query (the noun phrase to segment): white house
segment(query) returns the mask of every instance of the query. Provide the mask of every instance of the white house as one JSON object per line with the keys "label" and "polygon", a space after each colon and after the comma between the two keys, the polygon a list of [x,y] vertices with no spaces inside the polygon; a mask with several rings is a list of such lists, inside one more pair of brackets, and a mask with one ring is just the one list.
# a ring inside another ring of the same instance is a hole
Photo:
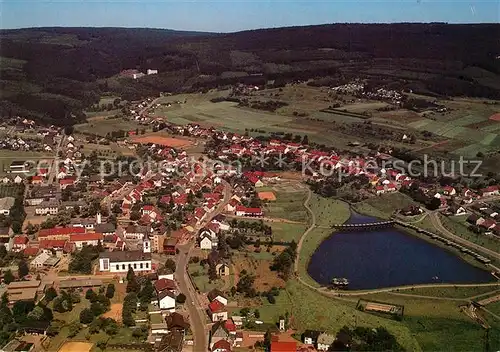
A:
{"label": "white house", "polygon": [[56,201],[42,201],[35,209],[35,214],[38,215],[57,215],[59,210],[59,203]]}
{"label": "white house", "polygon": [[209,235],[205,234],[206,235],[203,235],[201,240],[200,243],[200,248],[206,250],[212,250],[212,248],[216,247],[213,242],[211,237]]}
{"label": "white house", "polygon": [[211,302],[215,301],[216,300],[223,304],[224,306],[228,304],[228,302],[227,298],[225,298],[223,294],[220,290],[216,289],[212,289],[207,295],[208,300]]}
{"label": "white house", "polygon": [[158,70],[156,69],[147,69],[147,75],[158,74]]}
{"label": "white house", "polygon": [[148,236],[150,232],[150,227],[146,226],[129,225],[125,230],[124,235],[126,240],[127,239],[136,239],[141,240]]}
{"label": "white house", "polygon": [[148,241],[144,241],[143,250],[129,251],[117,251],[100,253],[99,260],[99,270],[102,272],[123,273],[127,273],[129,268],[131,268],[136,272],[149,272],[152,268],[152,264],[149,240]]}
{"label": "white house", "polygon": [[172,291],[168,290],[164,290],[158,294],[158,302],[160,309],[165,310],[166,310],[172,313],[175,312],[175,308],[176,300],[175,294]]}
{"label": "white house", "polygon": [[209,314],[212,321],[213,322],[220,321],[224,321],[228,319],[228,313],[226,308],[224,304],[217,300],[214,300],[209,304],[208,309]]}
{"label": "white house", "polygon": [[210,250],[218,246],[218,238],[216,234],[212,230],[205,228],[201,230],[199,234],[200,246],[201,249]]}
{"label": "white house", "polygon": [[96,246],[99,244],[99,240],[102,243],[104,236],[100,233],[83,233],[79,234],[76,234],[70,235],[70,241],[74,243],[75,243],[76,248],[80,249],[85,245],[89,245]]}
{"label": "white house", "polygon": [[322,333],[318,336],[317,343],[317,350],[320,351],[328,351],[328,350],[335,340],[335,336],[326,333]]}

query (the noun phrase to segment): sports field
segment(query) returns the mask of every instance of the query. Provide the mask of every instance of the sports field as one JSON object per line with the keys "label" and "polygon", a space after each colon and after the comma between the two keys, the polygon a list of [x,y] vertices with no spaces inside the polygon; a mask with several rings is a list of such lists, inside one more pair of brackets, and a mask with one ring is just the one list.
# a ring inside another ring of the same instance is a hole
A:
{"label": "sports field", "polygon": [[93,343],[83,342],[66,342],[59,350],[59,352],[90,352],[93,346]]}
{"label": "sports field", "polygon": [[193,144],[190,140],[176,137],[165,137],[165,136],[150,134],[152,135],[133,137],[131,140],[136,143],[145,144],[154,144],[158,145],[171,147],[176,148],[180,148],[187,147]]}

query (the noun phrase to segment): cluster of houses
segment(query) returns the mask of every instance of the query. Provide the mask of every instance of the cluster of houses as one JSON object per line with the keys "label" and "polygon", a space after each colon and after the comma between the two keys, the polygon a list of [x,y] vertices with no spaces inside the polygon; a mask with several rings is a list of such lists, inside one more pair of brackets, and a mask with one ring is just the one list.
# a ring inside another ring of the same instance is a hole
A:
{"label": "cluster of houses", "polygon": [[158,74],[158,70],[156,69],[147,69],[146,74],[136,69],[128,69],[120,72],[120,76],[134,79],[138,79],[148,75],[151,75]]}

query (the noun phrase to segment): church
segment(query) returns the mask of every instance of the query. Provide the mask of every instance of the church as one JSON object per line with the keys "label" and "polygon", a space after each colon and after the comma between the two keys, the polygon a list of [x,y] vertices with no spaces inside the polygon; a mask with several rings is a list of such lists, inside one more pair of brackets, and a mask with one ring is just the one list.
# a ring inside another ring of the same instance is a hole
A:
{"label": "church", "polygon": [[130,267],[136,272],[148,272],[152,270],[151,247],[149,239],[145,239],[143,242],[143,250],[127,251],[114,251],[101,253],[99,257],[99,269],[101,272],[122,273],[127,273]]}

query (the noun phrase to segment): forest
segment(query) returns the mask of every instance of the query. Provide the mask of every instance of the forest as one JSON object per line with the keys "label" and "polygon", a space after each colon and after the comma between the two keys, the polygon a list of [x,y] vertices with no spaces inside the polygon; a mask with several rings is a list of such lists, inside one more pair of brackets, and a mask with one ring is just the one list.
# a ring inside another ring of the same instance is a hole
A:
{"label": "forest", "polygon": [[[435,95],[456,96],[461,95],[500,99],[500,48],[497,40],[500,36],[500,24],[451,25],[442,23],[422,24],[403,24],[339,24],[255,30],[224,34],[189,32],[155,29],[111,28],[36,28],[0,31],[1,56],[0,61],[0,115],[4,118],[20,115],[59,125],[71,125],[85,119],[84,110],[97,102],[103,93],[112,93],[128,100],[134,100],[164,92],[198,91],[237,83],[264,84],[270,80],[279,85],[298,80],[330,77],[333,81],[365,76],[372,79],[380,78],[383,84],[394,84]],[[136,80],[119,76],[120,72],[128,69],[157,69],[160,73]]]}

